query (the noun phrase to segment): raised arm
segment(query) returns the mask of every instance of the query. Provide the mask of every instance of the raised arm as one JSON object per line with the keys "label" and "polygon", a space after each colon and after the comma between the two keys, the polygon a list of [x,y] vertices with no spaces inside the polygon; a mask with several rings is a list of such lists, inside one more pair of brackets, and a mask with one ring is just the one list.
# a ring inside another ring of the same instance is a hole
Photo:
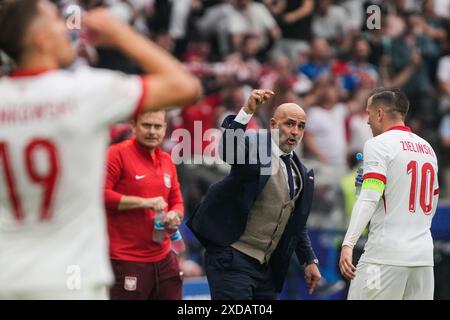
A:
{"label": "raised arm", "polygon": [[88,27],[90,40],[94,45],[101,46],[115,47],[134,60],[146,73],[143,77],[145,86],[149,89],[149,94],[144,97],[143,110],[154,110],[165,109],[174,106],[190,104],[196,101],[200,96],[202,92],[201,85],[198,79],[187,72],[181,63],[168,53],[148,39],[138,33],[130,26],[113,17],[106,9],[95,9],[85,14],[83,18],[83,23]]}
{"label": "raised arm", "polygon": [[230,116],[225,119],[222,126],[225,129],[219,142],[220,152],[220,156],[222,160],[230,164],[244,163],[247,155],[247,145],[245,139],[248,139],[245,134],[246,127],[254,113],[255,113],[257,109],[273,96],[274,92],[266,89],[256,89],[252,91],[246,103],[237,116]]}

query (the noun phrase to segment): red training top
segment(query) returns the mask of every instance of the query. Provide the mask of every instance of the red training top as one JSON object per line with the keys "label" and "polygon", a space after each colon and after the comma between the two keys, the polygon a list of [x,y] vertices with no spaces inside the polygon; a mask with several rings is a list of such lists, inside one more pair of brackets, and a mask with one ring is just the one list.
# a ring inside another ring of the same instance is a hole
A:
{"label": "red training top", "polygon": [[137,144],[136,137],[110,147],[108,151],[107,166],[107,173],[105,189],[105,202],[107,211],[108,229],[110,241],[110,255],[112,260],[118,260],[140,262],[153,262],[162,260],[170,251],[170,240],[167,234],[165,240],[159,244],[152,241],[154,211],[145,209],[117,210],[122,195],[138,196],[148,198],[162,196],[168,204],[166,211],[174,210],[184,213],[184,206],[179,183],[175,166],[169,154],[157,148],[151,155],[147,149]]}

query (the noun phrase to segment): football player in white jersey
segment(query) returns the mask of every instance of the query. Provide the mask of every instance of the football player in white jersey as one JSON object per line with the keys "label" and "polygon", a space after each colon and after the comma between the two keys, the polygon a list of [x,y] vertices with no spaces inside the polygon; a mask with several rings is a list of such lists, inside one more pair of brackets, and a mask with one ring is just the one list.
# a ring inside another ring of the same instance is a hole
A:
{"label": "football player in white jersey", "polygon": [[[106,299],[106,287],[112,283],[112,273],[110,268],[102,193],[105,151],[108,144],[109,125],[119,120],[129,118],[141,110],[154,110],[195,102],[201,93],[200,81],[190,75],[177,60],[126,25],[113,18],[103,8],[86,13],[83,24],[88,28],[94,44],[115,47],[136,61],[147,74],[140,76],[131,76],[112,71],[84,68],[73,72],[60,69],[74,61],[75,54],[68,37],[65,22],[59,15],[56,7],[49,0],[1,0],[0,5],[0,49],[13,59],[17,67],[11,75],[0,79],[0,299]],[[149,207],[162,207],[164,203],[148,202]]]}
{"label": "football player in white jersey", "polygon": [[[438,163],[435,152],[428,142],[413,133],[404,123],[409,107],[409,102],[405,94],[398,89],[389,89],[381,88],[374,91],[367,103],[368,121],[373,133],[374,137],[366,142],[364,149],[364,169],[362,189],[353,209],[350,223],[342,247],[339,266],[343,276],[351,281],[347,299],[433,299],[434,286],[433,267],[433,242],[430,230],[432,219],[435,213],[439,195],[438,174]],[[365,249],[356,268],[352,263],[352,249],[369,221],[369,234]]]}

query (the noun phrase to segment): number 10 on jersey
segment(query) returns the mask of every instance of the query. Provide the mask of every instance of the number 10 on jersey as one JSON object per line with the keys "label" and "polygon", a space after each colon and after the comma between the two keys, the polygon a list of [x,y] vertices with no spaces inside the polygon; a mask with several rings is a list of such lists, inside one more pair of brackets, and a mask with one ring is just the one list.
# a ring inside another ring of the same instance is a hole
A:
{"label": "number 10 on jersey", "polygon": [[[432,165],[428,162],[423,164],[420,170],[419,170],[417,161],[412,160],[414,161],[410,161],[407,167],[407,174],[411,176],[411,181],[409,201],[409,212],[415,213],[416,209],[417,196],[417,192],[419,192],[419,203],[425,215],[429,215],[432,211],[432,204],[434,192],[433,189],[435,177],[435,171]],[[418,175],[420,172],[420,186],[418,186],[419,179]]]}

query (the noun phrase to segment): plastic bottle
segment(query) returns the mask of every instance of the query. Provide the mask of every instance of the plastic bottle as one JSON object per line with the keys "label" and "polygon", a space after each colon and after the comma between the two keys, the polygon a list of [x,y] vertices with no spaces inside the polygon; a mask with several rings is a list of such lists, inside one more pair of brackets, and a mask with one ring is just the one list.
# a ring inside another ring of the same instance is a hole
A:
{"label": "plastic bottle", "polygon": [[185,244],[180,231],[177,229],[169,235],[172,242],[172,248],[175,253],[179,254],[183,253],[186,249]]}
{"label": "plastic bottle", "polygon": [[153,240],[154,242],[161,243],[165,240],[166,234],[166,233],[163,221],[164,215],[164,211],[156,211],[154,217]]}
{"label": "plastic bottle", "polygon": [[363,154],[359,152],[356,155],[356,160],[357,160],[359,164],[355,181],[355,193],[356,197],[358,197],[360,193],[362,185],[363,179]]}

